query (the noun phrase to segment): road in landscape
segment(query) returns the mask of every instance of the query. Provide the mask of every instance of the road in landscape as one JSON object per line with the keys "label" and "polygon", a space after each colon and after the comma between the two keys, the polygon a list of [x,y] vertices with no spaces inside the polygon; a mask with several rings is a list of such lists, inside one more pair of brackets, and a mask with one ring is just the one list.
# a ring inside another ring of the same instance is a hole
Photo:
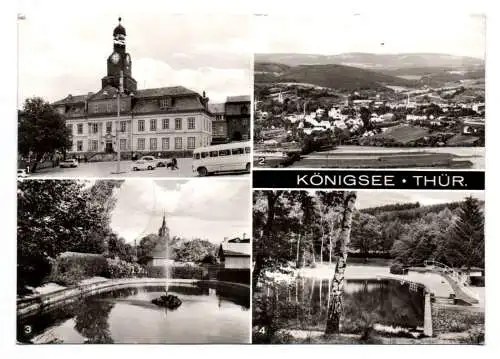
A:
{"label": "road in landscape", "polygon": [[[132,171],[133,161],[120,161],[120,174],[116,174],[117,166],[117,161],[103,162],[80,163],[77,168],[62,168],[56,167],[37,170],[37,172],[29,175],[30,178],[83,178],[87,177],[92,178],[138,177],[174,177],[179,178],[194,177],[198,177],[197,173],[192,171],[192,159],[188,158],[180,158],[178,161],[179,170],[172,170],[166,167],[159,167],[152,170]],[[226,177],[228,176],[249,177],[249,173],[229,173],[221,175]]]}

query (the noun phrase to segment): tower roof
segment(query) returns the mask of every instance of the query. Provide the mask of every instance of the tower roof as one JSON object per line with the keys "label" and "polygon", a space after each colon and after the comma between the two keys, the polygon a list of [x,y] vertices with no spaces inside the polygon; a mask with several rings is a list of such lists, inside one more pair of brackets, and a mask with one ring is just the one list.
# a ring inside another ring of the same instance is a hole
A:
{"label": "tower roof", "polygon": [[125,28],[121,25],[121,17],[118,18],[119,23],[117,27],[113,30],[113,36],[120,35],[125,35],[126,37],[126,32]]}

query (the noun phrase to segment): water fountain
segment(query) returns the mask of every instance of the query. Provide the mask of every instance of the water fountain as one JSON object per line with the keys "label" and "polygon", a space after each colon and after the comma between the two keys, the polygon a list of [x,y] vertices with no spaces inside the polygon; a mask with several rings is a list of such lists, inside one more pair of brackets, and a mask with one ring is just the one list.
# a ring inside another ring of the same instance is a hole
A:
{"label": "water fountain", "polygon": [[168,293],[170,272],[169,269],[169,234],[168,229],[166,225],[165,215],[164,213],[162,226],[159,231],[160,238],[164,238],[165,242],[165,260],[164,264],[165,272],[165,294],[159,297],[152,300],[153,304],[172,310],[176,309],[183,303],[177,296]]}

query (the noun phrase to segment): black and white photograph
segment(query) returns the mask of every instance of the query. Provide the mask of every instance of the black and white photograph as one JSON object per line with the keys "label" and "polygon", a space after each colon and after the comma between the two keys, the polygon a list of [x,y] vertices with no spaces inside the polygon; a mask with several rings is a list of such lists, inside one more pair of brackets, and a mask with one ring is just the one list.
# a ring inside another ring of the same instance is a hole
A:
{"label": "black and white photograph", "polygon": [[254,167],[340,168],[452,168],[485,169],[485,36],[486,16],[477,14],[468,15],[451,12],[444,15],[436,11],[426,12],[425,16],[416,16],[410,11],[391,13],[355,13],[348,16],[330,13],[304,16],[260,16],[255,20],[254,103]]}
{"label": "black and white photograph", "polygon": [[[249,182],[245,180],[214,179],[166,180],[142,179],[112,180],[67,180],[31,179],[19,181],[17,195],[17,339],[19,344],[233,344],[250,343],[251,313],[250,309],[251,203]],[[209,186],[200,186],[200,181],[207,182]]]}
{"label": "black and white photograph", "polygon": [[253,262],[252,343],[265,344],[485,344],[485,282],[484,191],[377,191],[257,190],[253,197]]}
{"label": "black and white photograph", "polygon": [[23,177],[65,178],[146,177],[189,177],[213,174],[248,174],[251,166],[250,118],[252,83],[251,15],[213,14],[170,14],[166,4],[148,13],[137,13],[131,3],[123,4],[114,14],[96,12],[92,6],[74,9],[61,17],[57,12],[57,3],[32,2],[24,13],[18,14],[18,176]]}

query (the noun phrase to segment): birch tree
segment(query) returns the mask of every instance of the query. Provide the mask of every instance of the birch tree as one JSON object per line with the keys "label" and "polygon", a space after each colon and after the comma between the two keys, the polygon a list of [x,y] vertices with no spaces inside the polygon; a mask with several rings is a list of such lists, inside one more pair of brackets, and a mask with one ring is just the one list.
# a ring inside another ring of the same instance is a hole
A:
{"label": "birch tree", "polygon": [[340,333],[340,322],[343,310],[343,291],[345,280],[345,271],[347,260],[353,212],[357,196],[356,192],[344,192],[343,208],[343,212],[340,232],[336,250],[339,254],[332,281],[332,285],[330,305],[328,309],[327,322],[325,332],[325,334]]}

